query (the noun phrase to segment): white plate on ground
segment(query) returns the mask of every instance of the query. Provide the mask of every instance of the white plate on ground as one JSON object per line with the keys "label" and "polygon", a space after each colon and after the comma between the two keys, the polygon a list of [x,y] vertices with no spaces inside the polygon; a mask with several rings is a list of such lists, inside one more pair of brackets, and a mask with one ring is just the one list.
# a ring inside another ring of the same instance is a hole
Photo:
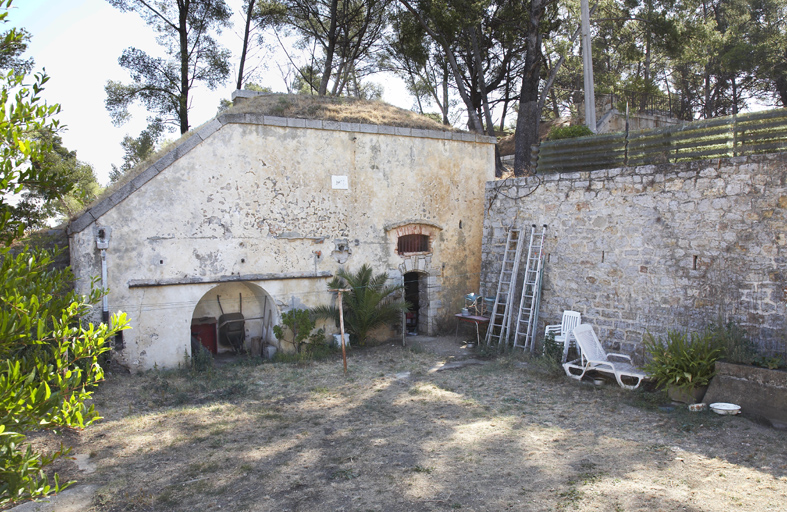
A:
{"label": "white plate on ground", "polygon": [[739,405],[728,403],[716,402],[718,403],[713,403],[709,406],[712,410],[718,414],[723,415],[735,415],[739,413],[741,408]]}

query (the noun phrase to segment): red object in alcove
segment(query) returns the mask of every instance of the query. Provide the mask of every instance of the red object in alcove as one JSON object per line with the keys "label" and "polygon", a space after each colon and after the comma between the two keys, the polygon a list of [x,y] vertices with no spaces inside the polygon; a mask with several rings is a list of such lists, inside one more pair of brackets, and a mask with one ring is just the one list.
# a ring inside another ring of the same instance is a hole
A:
{"label": "red object in alcove", "polygon": [[202,345],[208,349],[211,353],[216,354],[217,350],[216,321],[213,322],[192,324],[191,329],[191,334],[199,339]]}

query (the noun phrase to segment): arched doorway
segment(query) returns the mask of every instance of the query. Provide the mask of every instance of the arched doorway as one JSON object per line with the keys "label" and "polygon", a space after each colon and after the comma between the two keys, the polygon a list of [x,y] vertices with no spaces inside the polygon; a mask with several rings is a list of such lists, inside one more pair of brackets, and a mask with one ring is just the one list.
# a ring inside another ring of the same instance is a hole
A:
{"label": "arched doorway", "polygon": [[406,315],[406,329],[409,334],[427,334],[429,331],[428,314],[429,308],[428,285],[428,273],[411,271],[404,274],[404,284],[405,300],[411,304],[411,308]]}
{"label": "arched doorway", "polygon": [[192,343],[199,343],[215,354],[244,351],[253,355],[262,355],[264,346],[277,345],[272,327],[280,322],[278,310],[273,299],[263,288],[248,282],[231,282],[218,285],[202,296],[193,311],[191,325]]}

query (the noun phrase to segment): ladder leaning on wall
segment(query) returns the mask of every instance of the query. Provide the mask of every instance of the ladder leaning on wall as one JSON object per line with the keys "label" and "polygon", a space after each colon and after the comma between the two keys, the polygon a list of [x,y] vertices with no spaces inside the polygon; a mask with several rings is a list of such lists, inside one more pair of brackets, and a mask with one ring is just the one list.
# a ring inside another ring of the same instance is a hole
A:
{"label": "ladder leaning on wall", "polygon": [[507,342],[507,337],[510,326],[515,293],[514,288],[516,284],[523,238],[520,229],[511,227],[508,232],[504,248],[503,259],[495,299],[485,340],[488,346],[494,341],[501,345]]}
{"label": "ladder leaning on wall", "polygon": [[540,235],[536,234],[537,227],[534,223],[531,228],[530,241],[528,251],[526,267],[517,318],[515,325],[515,332],[513,342],[514,347],[520,347],[533,351],[540,303],[541,288],[543,276],[543,248],[547,224],[542,226]]}

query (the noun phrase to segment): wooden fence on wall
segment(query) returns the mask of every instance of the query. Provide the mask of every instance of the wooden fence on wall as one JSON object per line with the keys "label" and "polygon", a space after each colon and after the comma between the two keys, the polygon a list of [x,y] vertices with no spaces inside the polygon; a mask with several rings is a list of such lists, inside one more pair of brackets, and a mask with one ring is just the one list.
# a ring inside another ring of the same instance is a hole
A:
{"label": "wooden fence on wall", "polygon": [[787,150],[787,109],[774,110],[724,117],[672,126],[664,128],[631,132],[623,132],[544,142],[532,148],[531,163],[537,173],[588,171],[620,167],[682,162],[686,161],[741,156],[782,151]]}

